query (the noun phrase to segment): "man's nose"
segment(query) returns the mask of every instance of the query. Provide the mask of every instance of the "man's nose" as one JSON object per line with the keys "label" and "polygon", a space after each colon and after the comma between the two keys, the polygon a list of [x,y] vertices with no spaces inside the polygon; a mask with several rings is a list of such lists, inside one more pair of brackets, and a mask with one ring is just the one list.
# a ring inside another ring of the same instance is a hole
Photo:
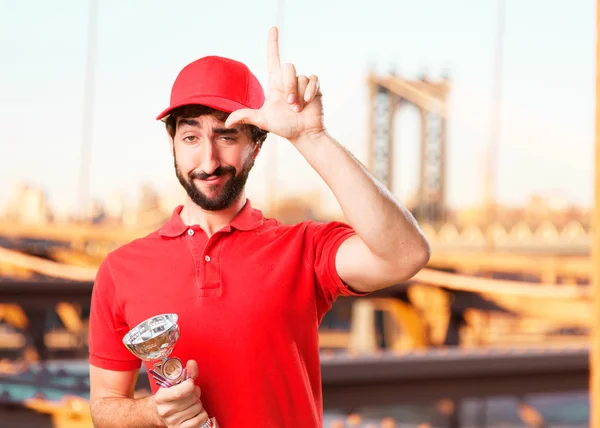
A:
{"label": "man's nose", "polygon": [[212,174],[220,165],[218,148],[216,146],[212,141],[208,140],[203,143],[201,158],[200,169],[207,174]]}

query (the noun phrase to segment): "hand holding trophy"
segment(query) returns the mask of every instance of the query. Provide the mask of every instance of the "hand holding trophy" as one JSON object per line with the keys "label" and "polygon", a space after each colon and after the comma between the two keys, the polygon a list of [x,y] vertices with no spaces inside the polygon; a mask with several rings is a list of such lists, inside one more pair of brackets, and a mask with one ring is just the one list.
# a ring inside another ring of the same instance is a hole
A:
{"label": "hand holding trophy", "polygon": [[[194,373],[190,373],[179,358],[169,357],[175,347],[176,343],[180,336],[180,330],[177,323],[178,315],[171,313],[154,316],[142,322],[128,332],[123,339],[123,343],[134,355],[145,361],[151,361],[160,360],[149,371],[156,383],[160,388],[156,395],[157,415],[169,427],[178,427],[181,423],[192,420],[198,420],[199,428],[213,428],[219,426],[214,419],[209,419],[200,400],[200,388],[192,383],[197,375],[197,364],[188,364]],[[187,379],[192,379],[192,382],[184,383]]]}

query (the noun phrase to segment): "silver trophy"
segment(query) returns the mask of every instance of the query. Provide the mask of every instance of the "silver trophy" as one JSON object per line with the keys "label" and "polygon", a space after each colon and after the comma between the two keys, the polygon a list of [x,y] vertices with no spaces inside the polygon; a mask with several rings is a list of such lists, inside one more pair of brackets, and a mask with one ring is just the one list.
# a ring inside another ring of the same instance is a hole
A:
{"label": "silver trophy", "polygon": [[177,314],[170,313],[168,314],[163,314],[152,317],[142,322],[132,329],[124,336],[123,341],[124,345],[135,355],[139,358],[145,361],[149,361],[160,360],[149,371],[159,386],[164,387],[169,387],[177,384],[188,378],[186,371],[181,360],[177,358],[168,358],[173,350],[180,335],[180,330],[177,323],[178,319]]}
{"label": "silver trophy", "polygon": [[[123,338],[124,345],[137,357],[145,361],[160,360],[149,371],[158,386],[167,388],[176,385],[189,378],[185,367],[180,359],[169,356],[173,350],[180,335],[180,330],[177,323],[178,319],[177,314],[169,313],[152,317],[142,322],[128,332]],[[218,428],[218,424],[214,418],[210,418],[199,428]]]}

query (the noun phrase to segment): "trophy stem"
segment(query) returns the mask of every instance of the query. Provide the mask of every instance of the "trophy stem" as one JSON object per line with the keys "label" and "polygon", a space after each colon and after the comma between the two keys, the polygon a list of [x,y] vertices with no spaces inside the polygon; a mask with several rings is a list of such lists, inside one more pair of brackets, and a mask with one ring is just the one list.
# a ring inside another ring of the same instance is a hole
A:
{"label": "trophy stem", "polygon": [[169,382],[174,385],[175,385],[185,380],[185,370],[183,364],[181,360],[177,358],[164,358],[160,361],[154,364],[154,371],[157,372]]}

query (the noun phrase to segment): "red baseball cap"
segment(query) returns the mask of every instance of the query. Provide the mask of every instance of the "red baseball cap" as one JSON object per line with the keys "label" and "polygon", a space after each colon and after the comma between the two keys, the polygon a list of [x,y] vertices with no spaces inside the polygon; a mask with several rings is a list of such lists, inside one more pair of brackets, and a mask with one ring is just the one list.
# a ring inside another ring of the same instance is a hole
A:
{"label": "red baseball cap", "polygon": [[248,67],[242,63],[231,59],[217,56],[206,56],[187,65],[179,73],[172,87],[170,102],[170,106],[162,112],[157,118],[157,121],[169,115],[172,110],[178,107],[191,104],[199,104],[230,113],[236,110],[246,108],[259,109],[263,106],[265,99],[264,91],[258,80]]}

